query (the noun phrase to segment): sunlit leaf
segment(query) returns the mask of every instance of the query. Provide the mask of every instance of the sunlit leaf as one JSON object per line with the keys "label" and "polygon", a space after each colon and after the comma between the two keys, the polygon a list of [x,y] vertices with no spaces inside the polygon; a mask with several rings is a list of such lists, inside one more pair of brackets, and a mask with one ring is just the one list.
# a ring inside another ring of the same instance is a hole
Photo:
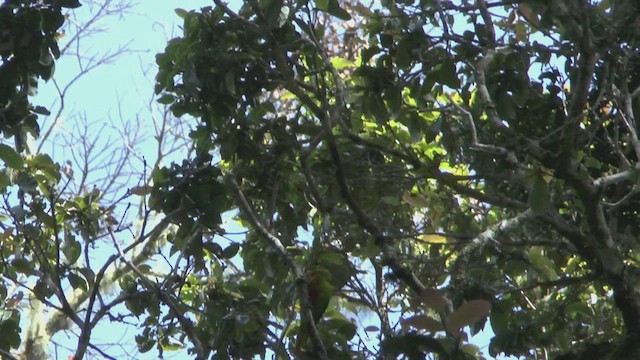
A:
{"label": "sunlit leaf", "polygon": [[0,158],[4,161],[7,166],[16,169],[22,168],[24,163],[22,158],[13,148],[9,146],[4,144],[0,144]]}
{"label": "sunlit leaf", "polygon": [[403,200],[409,204],[415,207],[420,208],[424,208],[428,207],[429,203],[425,197],[419,194],[415,194],[407,191],[403,195]]}
{"label": "sunlit leaf", "polygon": [[344,59],[339,57],[335,57],[331,58],[331,60],[332,65],[337,69],[335,70],[342,70],[346,68],[350,68],[355,66],[355,63],[349,60]]}
{"label": "sunlit leaf", "polygon": [[445,236],[434,234],[422,234],[424,235],[420,235],[420,239],[428,243],[437,244],[444,244],[448,242],[448,240]]}
{"label": "sunlit leaf", "polygon": [[181,8],[177,8],[173,10],[180,18],[185,19],[187,17],[188,13],[189,12]]}
{"label": "sunlit leaf", "polygon": [[527,255],[532,264],[536,267],[536,270],[541,271],[548,279],[553,281],[559,278],[557,273],[555,269],[555,264],[548,257],[541,253],[542,252],[535,248],[528,251]]}

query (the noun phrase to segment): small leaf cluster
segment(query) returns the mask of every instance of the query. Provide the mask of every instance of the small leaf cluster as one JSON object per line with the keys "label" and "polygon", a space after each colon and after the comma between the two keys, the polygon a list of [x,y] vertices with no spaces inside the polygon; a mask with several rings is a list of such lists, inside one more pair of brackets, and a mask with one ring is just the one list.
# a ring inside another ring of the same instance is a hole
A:
{"label": "small leaf cluster", "polygon": [[29,96],[36,95],[39,79],[47,81],[52,78],[55,68],[55,59],[60,58],[60,50],[58,46],[58,40],[61,35],[60,30],[65,20],[63,9],[79,7],[80,3],[76,0],[57,1],[59,0],[33,1],[9,0],[0,5],[0,130],[6,138],[15,137],[21,151],[27,133],[37,137],[40,130],[37,120],[38,114],[49,115],[49,111],[45,107],[32,105],[29,100]]}

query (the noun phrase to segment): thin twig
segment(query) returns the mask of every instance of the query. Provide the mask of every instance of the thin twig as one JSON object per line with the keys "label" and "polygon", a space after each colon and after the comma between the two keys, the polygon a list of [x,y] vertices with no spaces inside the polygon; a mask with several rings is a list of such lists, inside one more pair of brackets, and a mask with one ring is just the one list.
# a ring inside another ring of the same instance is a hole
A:
{"label": "thin twig", "polygon": [[[138,267],[134,263],[127,259],[123,250],[118,243],[113,232],[110,231],[112,242],[118,253],[119,259],[130,269],[134,272],[148,290],[152,291],[157,294],[170,309],[182,327],[182,329],[192,342],[197,360],[207,360],[209,352],[200,340],[197,334],[192,321],[185,316],[173,299],[160,288],[144,275]],[[82,358],[82,354],[80,354],[77,358]]]}

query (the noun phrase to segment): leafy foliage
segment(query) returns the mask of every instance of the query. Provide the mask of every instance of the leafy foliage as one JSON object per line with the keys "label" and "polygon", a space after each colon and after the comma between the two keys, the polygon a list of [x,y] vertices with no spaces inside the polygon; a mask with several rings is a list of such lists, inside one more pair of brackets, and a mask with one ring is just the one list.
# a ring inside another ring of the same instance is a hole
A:
{"label": "leafy foliage", "polygon": [[[201,120],[191,132],[198,154],[182,165],[194,170],[204,166],[218,168],[227,181],[226,196],[236,198],[235,204],[216,211],[239,209],[238,219],[250,232],[240,245],[241,279],[255,279],[269,306],[270,338],[263,345],[278,353],[294,337],[288,327],[293,318],[306,325],[304,301],[290,289],[305,286],[297,268],[311,268],[325,252],[343,254],[344,262],[332,274],[351,269],[328,318],[346,315],[361,330],[371,323],[378,325],[382,353],[413,358],[429,352],[446,359],[479,356],[460,331],[467,325],[472,336],[489,320],[495,334],[489,352],[519,355],[570,353],[576,343],[616,343],[619,354],[630,354],[637,333],[635,287],[633,200],[637,155],[634,110],[637,39],[625,24],[633,23],[639,8],[632,2],[517,2],[507,5],[478,2],[385,2],[373,9],[358,3],[344,6],[334,1],[303,2],[247,1],[235,12],[216,0],[216,6],[179,14],[184,18],[184,36],[172,40],[157,60],[159,67],[156,91],[177,116],[187,113]],[[328,338],[320,321],[312,354],[334,358],[373,357],[363,333],[343,334],[349,345]],[[437,306],[422,307],[417,299],[439,288]],[[222,286],[231,286],[237,276],[223,271]],[[425,344],[408,354],[404,341]],[[300,299],[301,318],[294,312]]]}
{"label": "leafy foliage", "polygon": [[27,97],[36,95],[39,78],[47,81],[52,78],[55,68],[55,61],[60,55],[58,44],[59,30],[64,22],[63,8],[71,8],[80,6],[79,1],[31,1],[7,0],[0,6],[0,130],[6,138],[15,137],[18,150],[22,151],[27,132],[37,137],[40,129],[36,119],[38,114],[49,115],[49,111],[44,107],[31,105]]}
{"label": "leafy foliage", "polygon": [[[489,325],[495,334],[488,349],[490,356],[581,358],[598,353],[603,358],[636,358],[640,331],[637,199],[640,144],[637,134],[640,8],[635,1],[384,1],[372,7],[360,2],[251,0],[235,11],[219,0],[199,11],[175,10],[184,23],[182,36],[169,41],[164,52],[157,55],[156,95],[176,116],[192,123],[189,136],[195,149],[178,162],[154,168],[149,182],[131,190],[144,200],[141,230],[123,250],[114,235],[122,229],[100,202],[99,189],[61,197],[62,169],[44,154],[22,156],[9,146],[0,146],[0,157],[8,167],[0,178],[6,192],[17,189],[19,204],[10,212],[14,225],[3,234],[3,273],[38,279],[32,291],[42,302],[59,295],[46,279],[58,279],[87,294],[89,320],[106,268],[117,260],[124,265],[113,272],[121,289],[115,301],[141,320],[137,343],[142,353],[155,348],[160,353],[186,348],[196,359],[265,357],[314,359],[405,358],[472,359],[486,357],[470,338]],[[98,273],[83,257],[101,236],[111,236],[117,252]],[[0,326],[9,334],[1,345],[5,350],[16,347],[19,317],[5,291]],[[163,254],[169,269],[152,269],[149,254]],[[87,340],[92,329],[66,309]],[[163,215],[151,231],[146,228],[152,212]],[[314,273],[316,269],[328,269],[320,284]],[[24,89],[14,80],[16,94]],[[143,245],[140,256],[131,250]]]}

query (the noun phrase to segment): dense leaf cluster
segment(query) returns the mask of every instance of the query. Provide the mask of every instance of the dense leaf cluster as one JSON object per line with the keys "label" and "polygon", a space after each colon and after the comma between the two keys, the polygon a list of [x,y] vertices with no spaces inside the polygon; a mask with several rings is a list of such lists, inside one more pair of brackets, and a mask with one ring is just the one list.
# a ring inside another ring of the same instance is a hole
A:
{"label": "dense leaf cluster", "polygon": [[81,6],[77,0],[60,1],[56,0],[36,1],[6,0],[0,7],[0,130],[6,138],[15,137],[18,150],[22,151],[27,132],[37,138],[40,129],[37,120],[37,114],[48,115],[48,110],[41,106],[33,106],[28,98],[37,92],[39,78],[48,81],[52,77],[55,67],[55,60],[61,55],[57,44],[59,31],[65,20],[62,9]]}
{"label": "dense leaf cluster", "polygon": [[[470,338],[489,325],[493,333],[488,354],[569,359],[602,353],[601,358],[635,358],[640,337],[640,268],[638,253],[638,182],[640,171],[640,140],[637,134],[640,91],[640,8],[635,1],[382,1],[371,7],[362,2],[246,0],[236,10],[219,0],[197,11],[175,10],[184,21],[182,36],[169,41],[164,52],[157,55],[156,95],[175,115],[192,124],[189,136],[195,149],[178,162],[154,168],[148,184],[131,190],[143,198],[144,215],[139,236],[123,245],[114,237],[124,229],[101,204],[98,188],[76,196],[63,196],[62,169],[44,154],[24,156],[7,145],[0,146],[0,157],[8,167],[0,177],[3,193],[17,192],[17,205],[10,212],[11,225],[1,235],[3,272],[13,279],[25,276],[35,280],[32,294],[43,301],[57,297],[63,282],[82,293],[88,307],[82,320],[64,300],[59,307],[82,331],[79,344],[87,344],[100,311],[100,284],[112,263],[120,289],[113,306],[122,303],[141,326],[136,342],[142,352],[187,349],[196,359],[260,357],[330,359],[404,358],[473,359],[485,356]],[[56,54],[55,34],[63,19],[60,8],[77,6],[77,2],[8,2],[0,8],[8,20],[0,22],[1,75],[10,80],[0,95],[4,135],[17,135],[16,128],[38,129],[27,98],[36,78],[49,79]],[[3,292],[0,350],[17,347],[19,312]],[[100,270],[91,267],[87,250],[103,237],[112,239],[117,251]],[[149,231],[151,213],[161,217]],[[148,262],[158,253],[164,265]]]}
{"label": "dense leaf cluster", "polygon": [[[384,2],[374,10],[357,3],[346,7],[347,17],[334,2],[248,2],[237,13],[222,4],[196,12],[179,12],[185,21],[183,37],[172,41],[157,61],[160,68],[156,90],[177,116],[187,113],[201,120],[191,134],[199,151],[191,168],[202,166],[202,159],[226,175],[229,197],[234,197],[248,234],[240,252],[246,279],[258,279],[273,307],[267,319],[286,326],[271,328],[278,343],[294,334],[287,327],[296,297],[282,298],[283,287],[295,287],[294,271],[278,265],[289,257],[309,269],[325,251],[343,253],[354,275],[342,285],[335,305],[349,315],[353,303],[374,313],[385,352],[402,354],[405,338],[420,343],[410,328],[430,334],[420,352],[435,352],[446,358],[463,356],[456,329],[434,326],[432,318],[447,323],[447,314],[480,299],[491,302],[492,354],[568,353],[577,343],[612,342],[624,328],[628,338],[620,343],[619,353],[628,352],[634,334],[636,302],[627,297],[636,292],[622,269],[632,265],[634,200],[638,144],[635,128],[637,40],[624,25],[609,26],[615,21],[631,24],[638,8],[630,2],[517,2],[503,5],[478,2]],[[418,321],[409,314],[424,316],[414,296],[438,286],[450,305]],[[351,341],[351,348],[338,348],[322,333],[323,322],[317,325],[328,351],[339,351],[348,359],[368,348],[365,342]],[[464,318],[483,320],[470,327],[473,335],[484,325],[482,309]],[[357,285],[367,279],[376,279],[374,289]],[[270,235],[287,248],[286,253],[278,252]],[[258,263],[252,257],[256,250],[265,255]],[[311,238],[301,237],[300,228],[311,231]],[[399,332],[396,321],[404,319],[406,328]]]}

